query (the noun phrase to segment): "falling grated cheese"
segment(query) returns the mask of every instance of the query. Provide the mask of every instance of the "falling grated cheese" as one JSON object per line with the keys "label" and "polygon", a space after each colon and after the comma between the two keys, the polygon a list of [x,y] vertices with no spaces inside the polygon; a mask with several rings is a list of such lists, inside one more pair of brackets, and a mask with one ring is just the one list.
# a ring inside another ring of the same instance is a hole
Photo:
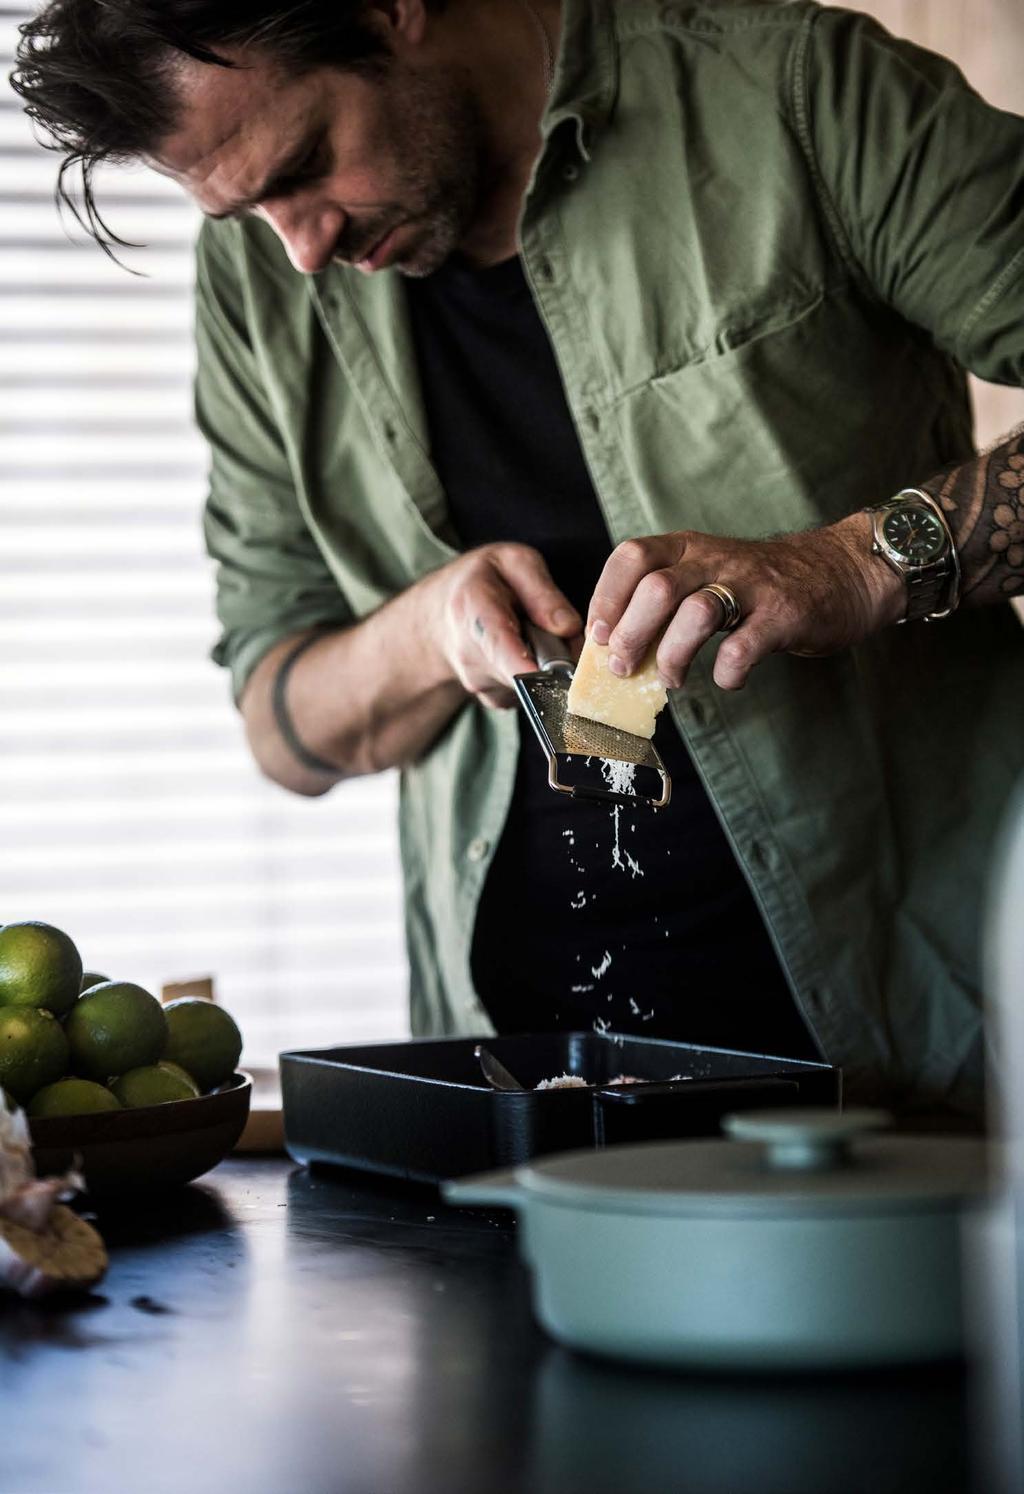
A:
{"label": "falling grated cheese", "polygon": [[611,793],[626,795],[635,793],[635,781],[636,767],[635,763],[614,759],[600,759],[601,773]]}
{"label": "falling grated cheese", "polygon": [[614,841],[612,851],[612,868],[630,871],[634,880],[638,875],[643,876],[644,872],[634,857],[627,851],[623,850],[620,843],[619,824],[620,806],[616,804],[611,811],[614,828]]}
{"label": "falling grated cheese", "polygon": [[648,739],[654,735],[656,717],[667,702],[667,691],[658,676],[655,659],[659,640],[653,645],[638,668],[629,677],[617,677],[608,669],[608,645],[600,645],[588,636],[575,669],[566,702],[569,712]]}

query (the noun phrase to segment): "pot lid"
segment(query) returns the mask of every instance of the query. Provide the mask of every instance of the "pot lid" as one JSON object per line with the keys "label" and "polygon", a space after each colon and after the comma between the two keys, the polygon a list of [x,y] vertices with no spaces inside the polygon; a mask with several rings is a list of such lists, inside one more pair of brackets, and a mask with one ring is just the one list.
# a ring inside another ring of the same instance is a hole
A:
{"label": "pot lid", "polygon": [[529,1163],[516,1170],[516,1181],[531,1196],[594,1210],[648,1214],[734,1214],[898,1212],[949,1207],[985,1192],[987,1147],[981,1138],[935,1135],[874,1135],[892,1119],[885,1112],[862,1109],[841,1112],[809,1108],[744,1112],[724,1117],[723,1128],[732,1139],[719,1138],[647,1143],[567,1153]]}

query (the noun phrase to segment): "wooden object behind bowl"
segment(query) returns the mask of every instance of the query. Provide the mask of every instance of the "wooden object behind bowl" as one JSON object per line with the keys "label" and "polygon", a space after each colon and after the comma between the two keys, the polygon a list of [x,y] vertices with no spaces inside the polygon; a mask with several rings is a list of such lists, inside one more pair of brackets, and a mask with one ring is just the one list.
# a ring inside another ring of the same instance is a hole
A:
{"label": "wooden object behind bowl", "polygon": [[173,1001],[183,997],[197,997],[217,1004],[213,977],[197,977],[191,979],[163,984],[160,993],[161,1005],[166,1005]]}

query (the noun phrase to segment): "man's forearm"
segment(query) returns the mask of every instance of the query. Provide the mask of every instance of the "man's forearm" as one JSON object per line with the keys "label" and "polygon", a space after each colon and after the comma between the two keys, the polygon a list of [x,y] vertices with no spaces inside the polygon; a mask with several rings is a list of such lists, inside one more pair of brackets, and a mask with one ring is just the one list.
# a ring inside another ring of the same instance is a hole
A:
{"label": "man's forearm", "polygon": [[245,689],[240,705],[253,753],[265,773],[283,786],[305,795],[321,795],[340,779],[411,763],[424,753],[455,713],[471,699],[488,708],[513,707],[515,676],[536,663],[523,635],[524,620],[568,640],[577,639],[582,621],[553,580],[540,553],[527,546],[498,541],[469,551],[416,583],[360,623],[316,638],[289,664],[289,656],[309,635],[287,638],[260,661]]}
{"label": "man's forearm", "polygon": [[1024,593],[1024,426],[999,444],[921,484],[921,489],[937,501],[946,515],[957,545],[961,571],[961,604],[985,605]]}
{"label": "man's forearm", "polygon": [[[290,669],[278,712],[274,707],[274,692],[278,674],[301,635],[282,641],[260,661],[246,687],[241,704],[250,746],[264,773],[282,786],[304,795],[321,795],[339,780],[411,762],[422,753],[468,697],[432,640],[433,631],[424,626],[424,613],[432,604],[429,578],[358,623],[315,639]],[[281,730],[280,707],[284,707],[294,743]]]}

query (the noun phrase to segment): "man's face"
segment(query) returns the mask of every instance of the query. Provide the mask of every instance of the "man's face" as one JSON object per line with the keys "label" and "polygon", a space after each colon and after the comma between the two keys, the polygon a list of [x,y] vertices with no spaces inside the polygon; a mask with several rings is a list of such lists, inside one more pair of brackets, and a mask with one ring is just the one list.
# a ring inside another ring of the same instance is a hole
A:
{"label": "man's face", "polygon": [[454,251],[477,212],[481,177],[481,134],[476,103],[459,72],[437,63],[424,67],[392,58],[383,77],[370,79],[326,68],[292,78],[253,54],[232,53],[239,66],[229,69],[189,62],[181,68],[178,85],[183,124],[162,143],[152,164],[181,183],[208,216],[253,214],[272,224],[297,271],[314,274],[336,260],[368,272],[392,265],[409,276],[429,275]]}

